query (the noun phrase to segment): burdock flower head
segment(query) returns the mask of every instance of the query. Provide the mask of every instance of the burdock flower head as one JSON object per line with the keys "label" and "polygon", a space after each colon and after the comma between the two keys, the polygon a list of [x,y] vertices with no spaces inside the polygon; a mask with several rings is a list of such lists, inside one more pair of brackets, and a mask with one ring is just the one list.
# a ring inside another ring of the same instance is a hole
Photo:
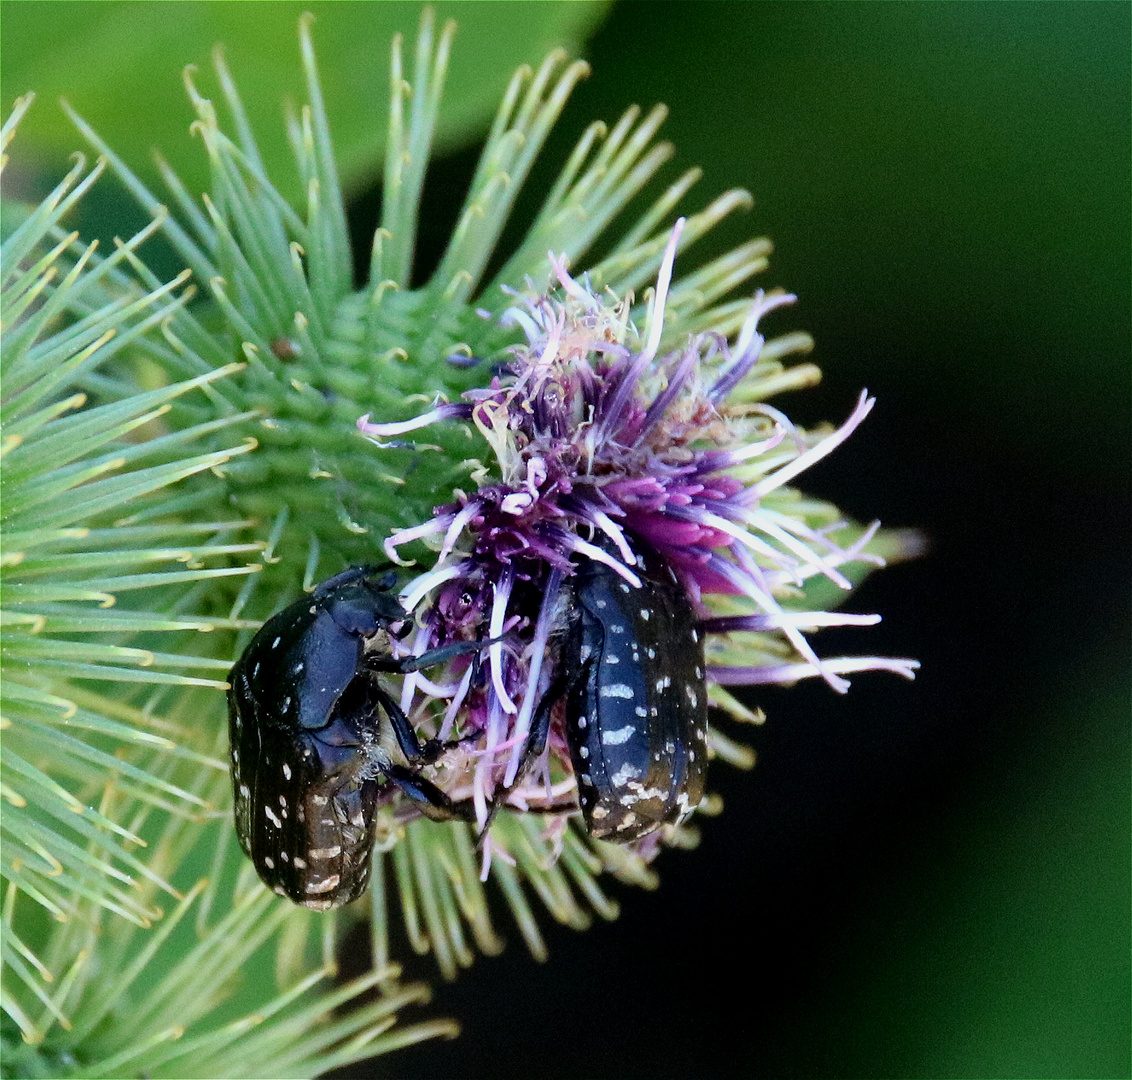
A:
{"label": "burdock flower head", "polygon": [[[702,799],[708,754],[741,763],[745,750],[708,724],[708,702],[739,719],[758,715],[731,695],[731,686],[821,676],[840,691],[848,671],[884,667],[910,676],[912,661],[819,659],[803,635],[821,625],[875,621],[821,611],[883,555],[908,554],[908,538],[844,522],[836,508],[789,490],[793,477],[844,439],[870,409],[865,397],[841,430],[801,431],[766,400],[816,380],[815,366],[786,360],[809,345],[801,333],[764,342],[759,328],[790,296],[728,297],[764,266],[770,242],[755,238],[674,280],[675,255],[751,198],[724,191],[667,231],[699,169],[652,187],[672,149],[656,139],[664,107],[586,127],[520,241],[515,202],[586,64],[556,50],[509,81],[445,253],[426,275],[417,256],[420,209],[433,142],[465,137],[475,109],[441,110],[455,29],[424,10],[411,65],[391,42],[381,219],[358,281],[332,134],[334,103],[319,78],[309,15],[298,23],[306,102],[288,113],[286,151],[261,140],[221,50],[214,55],[215,79],[189,68],[184,78],[207,167],[194,179],[159,160],[160,196],[77,112],[66,110],[100,159],[89,171],[81,160],[36,206],[5,209],[0,251],[2,677],[4,878],[0,1050],[11,1075],[312,1076],[453,1028],[446,1020],[388,1028],[425,988],[398,983],[389,940],[395,921],[446,977],[502,946],[476,866],[476,832],[461,819],[475,816],[510,916],[534,955],[546,956],[537,909],[576,929],[617,912],[598,875],[650,887],[657,844],[687,838],[682,821]],[[335,876],[306,862],[338,859],[351,876],[341,900],[367,881],[372,971],[335,982],[334,934],[353,914],[286,903],[258,881],[276,855],[240,853],[254,811],[305,893],[324,900]],[[428,568],[403,593],[410,621],[384,593],[363,638],[339,623],[317,634],[328,582],[368,580],[384,541],[390,558]],[[72,229],[67,218],[102,172],[114,173],[152,220],[110,251]],[[302,655],[252,670],[263,707],[242,713],[241,659],[278,618]],[[346,672],[333,711],[291,721],[315,670]],[[185,270],[167,282],[150,262],[149,238],[160,231]],[[0,128],[2,167],[30,96]],[[325,775],[298,766],[313,739],[327,751]],[[492,84],[482,56],[472,56],[459,81]],[[428,440],[405,461],[406,434],[437,421]],[[660,269],[650,304],[634,307],[630,295]],[[447,403],[405,422],[438,391]],[[420,664],[395,664],[387,651],[424,655]],[[338,838],[365,851],[350,863]],[[302,815],[336,800],[316,822]]]}
{"label": "burdock flower head", "polygon": [[[532,722],[578,673],[563,670],[562,627],[569,618],[570,582],[585,564],[605,566],[632,590],[641,586],[637,557],[644,553],[668,566],[694,608],[698,636],[706,634],[706,669],[695,669],[711,701],[743,719],[752,715],[723,687],[821,677],[838,692],[848,688],[848,672],[881,668],[912,678],[916,662],[874,657],[819,659],[803,632],[821,626],[874,624],[880,617],[801,610],[807,581],[819,576],[848,591],[853,584],[840,568],[855,561],[882,562],[866,549],[878,526],[853,527],[785,485],[845,440],[870,411],[874,400],[863,393],[847,421],[831,433],[806,434],[762,399],[776,389],[782,367],[764,355],[761,318],[796,298],[757,291],[735,340],[710,332],[690,334],[681,347],[661,354],[665,307],[683,219],[671,233],[642,332],[630,318],[630,297],[598,296],[551,254],[552,291],[524,296],[502,316],[527,337],[485,388],[401,424],[359,420],[359,429],[376,443],[445,419],[471,422],[490,446],[496,463],[473,474],[478,488],[437,509],[431,521],[395,532],[384,544],[389,557],[404,564],[400,547],[430,537],[439,548],[434,568],[409,583],[401,597],[407,610],[421,609],[415,651],[464,640],[490,639],[485,662],[462,657],[440,681],[417,673],[406,678],[402,706],[424,717],[436,701],[444,707],[439,737],[450,738],[459,719],[470,765],[449,794],[474,798],[481,825],[501,792],[520,808],[568,805],[574,790],[567,733],[560,719],[552,723],[542,759],[524,776]],[[687,632],[687,628],[654,626],[649,633]]]}

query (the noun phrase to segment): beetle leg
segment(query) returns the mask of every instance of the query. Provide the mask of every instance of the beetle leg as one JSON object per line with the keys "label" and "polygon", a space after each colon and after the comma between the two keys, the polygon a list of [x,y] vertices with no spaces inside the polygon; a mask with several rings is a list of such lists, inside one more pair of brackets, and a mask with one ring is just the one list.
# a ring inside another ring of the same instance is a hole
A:
{"label": "beetle leg", "polygon": [[474,820],[474,807],[469,803],[456,803],[435,784],[417,772],[419,766],[432,763],[447,746],[433,738],[422,745],[406,715],[389,693],[380,684],[375,673],[369,673],[371,690],[389,717],[396,739],[410,767],[389,763],[377,763],[381,774],[394,783],[422,814],[433,821]]}
{"label": "beetle leg", "polygon": [[421,745],[421,764],[433,764],[440,758],[445,751],[452,750],[466,743],[475,741],[481,736],[482,732],[478,730],[474,730],[459,738],[443,741],[435,737],[425,740]]}
{"label": "beetle leg", "polygon": [[584,677],[584,672],[573,676],[566,672],[561,672],[554,679],[544,694],[538,705],[532,718],[531,726],[515,780],[516,785],[530,766],[541,754],[545,748],[549,732],[551,717],[554,705],[566,695],[579,677]]}
{"label": "beetle leg", "polygon": [[535,711],[525,747],[512,783],[493,797],[486,820],[477,837],[477,848],[481,848],[496,816],[510,795],[521,782],[532,765],[542,754],[546,745],[554,705],[566,695],[578,681],[585,678],[591,661],[587,662],[575,673],[559,672],[543,695]]}
{"label": "beetle leg", "polygon": [[382,770],[385,776],[392,781],[423,815],[433,821],[474,820],[474,805],[470,802],[454,802],[437,786],[412,770],[396,764],[390,764]]}
{"label": "beetle leg", "polygon": [[484,649],[503,640],[502,636],[497,638],[474,641],[455,642],[429,650],[419,656],[404,658],[395,662],[399,665],[395,670],[405,673],[411,673],[458,656],[474,653],[478,654]]}
{"label": "beetle leg", "polygon": [[372,653],[366,654],[363,659],[366,666],[370,670],[391,673],[408,674],[453,658],[471,653],[478,654],[491,645],[502,642],[505,636],[475,641],[456,642],[429,650],[418,656],[410,656],[399,658]]}
{"label": "beetle leg", "polygon": [[312,599],[317,600],[323,599],[345,584],[364,579],[373,572],[373,568],[364,566],[350,568],[318,584],[310,594]]}
{"label": "beetle leg", "polygon": [[436,762],[444,751],[455,747],[466,741],[476,738],[480,733],[475,731],[461,739],[448,742],[443,742],[435,738],[428,739],[422,742],[408,718],[398,704],[379,682],[374,672],[367,672],[374,695],[387,713],[396,738],[402,753],[411,766],[427,765]]}
{"label": "beetle leg", "polygon": [[[363,655],[363,663],[367,672],[372,675],[378,672],[407,674],[461,655],[475,653],[473,662],[478,664],[484,648],[503,640],[502,636],[497,638],[453,643],[430,650],[416,657],[395,658],[373,653]],[[379,697],[389,716],[402,751],[410,763],[430,764],[436,761],[445,750],[453,748],[468,740],[478,737],[479,732],[473,732],[461,739],[445,742],[433,738],[421,743],[404,713],[374,678]]]}
{"label": "beetle leg", "polygon": [[[367,670],[374,694],[388,716],[395,736],[402,753],[410,765],[429,763],[429,756],[424,749],[411,723],[399,705],[380,683],[375,672]],[[432,761],[438,755],[432,754]]]}

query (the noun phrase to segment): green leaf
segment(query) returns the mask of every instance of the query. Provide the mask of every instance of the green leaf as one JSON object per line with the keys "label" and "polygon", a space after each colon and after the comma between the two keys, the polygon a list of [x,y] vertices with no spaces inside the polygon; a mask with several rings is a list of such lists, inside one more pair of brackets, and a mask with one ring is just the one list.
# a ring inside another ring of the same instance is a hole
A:
{"label": "green leaf", "polygon": [[[287,196],[299,193],[279,109],[285,97],[302,98],[302,82],[294,31],[296,14],[309,9],[315,16],[322,90],[335,135],[336,154],[344,184],[350,188],[375,172],[383,154],[389,110],[388,46],[395,32],[414,42],[422,7],[419,3],[342,4],[338,2],[229,4],[84,3],[31,0],[5,5],[2,86],[4,101],[33,90],[46,103],[64,95],[122,156],[136,166],[147,184],[158,179],[149,152],[158,147],[192,192],[206,189],[209,169],[196,144],[184,137],[192,118],[178,73],[188,63],[211,69],[210,51],[220,41],[239,86],[268,172],[293,178]],[[479,135],[493,112],[514,69],[524,63],[536,66],[553,47],[562,46],[573,54],[604,15],[607,5],[599,1],[502,5],[435,3],[437,29],[452,17],[458,21],[457,46],[449,61],[444,108],[438,120],[433,147],[441,151]],[[21,127],[22,147],[49,172],[61,171],[76,144],[74,128],[57,109],[40,107]],[[145,123],[138,123],[137,105],[145,101]]]}

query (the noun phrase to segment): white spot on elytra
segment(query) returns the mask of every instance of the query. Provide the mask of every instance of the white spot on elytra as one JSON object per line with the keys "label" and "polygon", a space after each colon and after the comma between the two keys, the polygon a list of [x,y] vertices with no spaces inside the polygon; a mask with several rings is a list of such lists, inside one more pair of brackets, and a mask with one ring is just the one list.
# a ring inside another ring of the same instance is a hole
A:
{"label": "white spot on elytra", "polygon": [[293,865],[299,869],[306,869],[308,865],[305,859],[299,856],[295,856],[293,860]]}
{"label": "white spot on elytra", "polygon": [[610,778],[613,785],[618,787],[626,785],[628,781],[640,775],[640,770],[635,766],[629,763],[624,763],[618,771]]}
{"label": "white spot on elytra", "polygon": [[599,692],[599,696],[603,698],[615,698],[631,700],[634,696],[633,688],[625,684],[612,684],[602,686]]}
{"label": "white spot on elytra", "polygon": [[636,706],[634,710],[635,713],[638,717],[645,718],[648,716],[648,710],[641,706]]}
{"label": "white spot on elytra", "polygon": [[282,771],[285,779],[289,781],[292,777],[292,772],[288,764],[284,763],[282,766]]}
{"label": "white spot on elytra", "polygon": [[282,821],[274,812],[270,806],[264,806],[264,811],[267,818],[278,828],[282,828]]}
{"label": "white spot on elytra", "polygon": [[338,844],[332,847],[311,849],[308,854],[313,859],[328,859],[338,857],[341,853],[341,848]]}
{"label": "white spot on elytra", "polygon": [[264,856],[263,861],[264,865],[270,869],[275,869],[275,863],[273,859],[269,856]]}
{"label": "white spot on elytra", "polygon": [[649,621],[651,612],[646,608],[642,607],[639,612],[641,617],[644,621]]}
{"label": "white spot on elytra", "polygon": [[332,875],[320,882],[310,882],[306,885],[305,892],[310,893],[319,894],[328,892],[337,887],[340,881],[340,875]]}
{"label": "white spot on elytra", "polygon": [[585,746],[579,747],[579,755],[583,760],[588,759],[589,755],[589,749]]}
{"label": "white spot on elytra", "polygon": [[624,743],[635,733],[636,729],[633,725],[626,725],[625,727],[611,731],[606,731],[602,733],[602,741],[604,745],[620,745]]}
{"label": "white spot on elytra", "polygon": [[278,647],[281,641],[281,637],[276,637],[273,642],[271,648],[274,649]]}
{"label": "white spot on elytra", "polygon": [[605,657],[604,662],[609,665],[615,665],[620,662],[620,658],[614,654],[610,654]]}

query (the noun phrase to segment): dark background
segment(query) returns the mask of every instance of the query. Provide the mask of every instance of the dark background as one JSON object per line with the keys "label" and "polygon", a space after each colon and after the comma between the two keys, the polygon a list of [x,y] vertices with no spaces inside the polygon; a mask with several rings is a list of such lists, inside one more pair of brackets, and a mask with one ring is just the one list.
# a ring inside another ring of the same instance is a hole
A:
{"label": "dark background", "polygon": [[[862,385],[879,397],[875,411],[846,447],[804,477],[801,487],[832,499],[860,518],[921,527],[932,542],[928,558],[875,575],[852,601],[852,610],[883,612],[881,627],[822,636],[821,651],[917,656],[924,663],[916,683],[862,674],[844,699],[818,684],[757,694],[769,721],[751,734],[760,762],[749,775],[717,763],[709,779],[726,803],[722,818],[704,821],[698,851],[663,853],[656,894],[612,886],[622,917],[584,933],[549,929],[550,961],[533,964],[513,928],[507,950],[436,992],[435,1007],[465,1025],[459,1041],[423,1044],[376,1063],[373,1076],[578,1077],[1123,1076],[1129,1075],[1129,477],[1129,7],[1121,4],[618,4],[585,49],[595,73],[576,93],[543,160],[559,163],[590,118],[614,120],[629,103],[668,102],[678,165],[703,164],[702,201],[733,184],[754,190],[755,213],[725,225],[705,250],[766,232],[778,248],[764,281],[800,294],[788,318],[815,334],[824,385],[778,402],[797,419],[844,419]],[[476,158],[472,149],[434,167],[431,219],[442,241]],[[408,972],[431,977],[427,959]]]}
{"label": "dark background", "polygon": [[[756,235],[772,236],[777,250],[759,285],[788,287],[800,300],[772,326],[813,332],[823,385],[776,401],[798,422],[843,421],[863,386],[879,400],[853,439],[800,484],[862,519],[921,528],[932,544],[927,558],[872,576],[849,606],[885,615],[880,627],[821,635],[819,651],[919,657],[917,681],[861,674],[846,698],[817,683],[751,696],[769,715],[763,728],[725,730],[755,744],[760,762],[750,774],[716,763],[709,776],[726,812],[703,823],[697,851],[662,853],[656,893],[609,885],[622,915],[583,934],[544,925],[551,959],[533,963],[500,903],[496,923],[510,941],[502,956],[484,959],[405,1020],[448,1014],[464,1024],[460,1040],[419,1045],[341,1074],[352,1077],[1112,1077],[1129,1075],[1129,505],[1130,7],[1124,3],[813,3],[617,3],[580,48],[595,70],[575,93],[519,202],[515,239],[588,122],[615,119],[631,104],[671,106],[662,134],[678,148],[666,180],[699,163],[706,175],[685,204],[695,210],[728,187],[749,187],[757,203],[692,248],[679,271]],[[337,146],[356,195],[350,213],[367,247],[380,199],[359,162],[377,176],[378,131],[346,117],[352,96],[378,117],[389,29],[375,23],[416,25],[415,4],[5,5],[5,104],[32,85],[42,92],[16,147],[54,165],[78,140],[49,102],[60,89],[144,172],[144,149],[111,122],[142,95],[157,124],[168,110],[177,137],[153,136],[181,167],[204,156],[182,135],[188,118],[176,70],[224,39],[245,99],[278,121],[279,84],[296,89],[295,22],[305,6],[316,7],[315,35]],[[441,3],[437,15],[461,21],[453,59],[475,57],[487,84],[518,63],[522,49],[586,32],[582,6]],[[438,254],[466,191],[484,126],[470,99],[478,74],[454,66],[446,105],[464,117],[445,136],[456,149],[429,170],[420,269]],[[101,184],[83,202],[87,233],[119,212]],[[435,981],[435,965],[393,942],[410,976]],[[363,56],[373,79],[343,97]],[[77,61],[98,59],[85,97]],[[63,42],[38,51],[18,47],[53,33]]]}

